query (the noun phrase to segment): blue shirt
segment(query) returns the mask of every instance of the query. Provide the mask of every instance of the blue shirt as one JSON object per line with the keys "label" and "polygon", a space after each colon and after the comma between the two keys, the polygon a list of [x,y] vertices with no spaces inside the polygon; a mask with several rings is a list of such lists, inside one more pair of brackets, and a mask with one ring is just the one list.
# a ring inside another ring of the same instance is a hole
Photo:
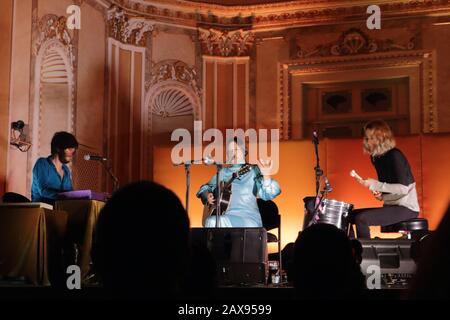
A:
{"label": "blue shirt", "polygon": [[46,158],[43,157],[38,159],[33,169],[32,189],[31,192],[33,202],[45,202],[50,204],[54,204],[58,193],[62,192],[71,191],[73,190],[71,175],[70,171],[67,165],[63,163],[62,167],[64,172],[64,176],[63,178],[59,175],[55,166],[52,161],[50,156]]}
{"label": "blue shirt", "polygon": [[[220,221],[220,227],[262,227],[262,222],[257,203],[257,197],[266,200],[271,200],[280,194],[281,190],[278,182],[273,179],[264,180],[258,167],[253,165],[251,170],[246,174],[234,180],[231,186],[232,193],[227,211],[219,217]],[[201,186],[197,193],[197,197],[201,198],[204,204],[206,201],[205,192],[213,192],[216,186],[216,176],[213,176],[207,184]],[[238,164],[222,169],[219,174],[219,181],[229,181],[233,173],[237,172],[242,166]],[[216,216],[209,216],[204,223],[204,227],[215,227],[216,223]]]}

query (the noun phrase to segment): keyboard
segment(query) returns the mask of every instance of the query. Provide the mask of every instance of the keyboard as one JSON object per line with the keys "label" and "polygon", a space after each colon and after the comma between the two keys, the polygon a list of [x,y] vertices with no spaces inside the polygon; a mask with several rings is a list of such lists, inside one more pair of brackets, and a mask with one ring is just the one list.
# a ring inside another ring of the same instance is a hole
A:
{"label": "keyboard", "polygon": [[77,199],[97,200],[99,201],[106,202],[107,200],[107,196],[105,193],[97,192],[90,190],[76,190],[67,192],[59,193],[58,196],[58,200]]}

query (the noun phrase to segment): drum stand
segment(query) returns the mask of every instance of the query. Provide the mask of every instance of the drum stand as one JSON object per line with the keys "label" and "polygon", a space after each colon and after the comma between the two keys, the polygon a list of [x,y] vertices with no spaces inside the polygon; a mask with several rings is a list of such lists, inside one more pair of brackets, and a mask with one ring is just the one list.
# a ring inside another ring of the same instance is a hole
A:
{"label": "drum stand", "polygon": [[[324,198],[325,200],[327,196],[330,191],[328,187],[326,186],[325,186],[323,191],[320,192],[316,197],[315,202],[316,202],[312,217],[310,221],[309,222],[308,227],[316,223],[317,217],[319,213],[319,211],[322,205]],[[319,195],[320,193],[320,197]]]}

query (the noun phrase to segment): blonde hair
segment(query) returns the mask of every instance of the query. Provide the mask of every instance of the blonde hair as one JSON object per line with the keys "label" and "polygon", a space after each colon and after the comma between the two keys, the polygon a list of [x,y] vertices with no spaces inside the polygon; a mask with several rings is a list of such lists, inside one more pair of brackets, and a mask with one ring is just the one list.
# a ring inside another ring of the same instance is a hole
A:
{"label": "blonde hair", "polygon": [[[365,139],[364,137],[363,147],[364,153],[370,154],[372,156],[380,156],[387,152],[395,147],[396,143],[391,129],[387,123],[381,120],[374,120],[367,123],[364,127],[364,131]],[[366,135],[369,130],[369,135],[373,136],[377,143],[375,148],[371,151],[369,147]]]}

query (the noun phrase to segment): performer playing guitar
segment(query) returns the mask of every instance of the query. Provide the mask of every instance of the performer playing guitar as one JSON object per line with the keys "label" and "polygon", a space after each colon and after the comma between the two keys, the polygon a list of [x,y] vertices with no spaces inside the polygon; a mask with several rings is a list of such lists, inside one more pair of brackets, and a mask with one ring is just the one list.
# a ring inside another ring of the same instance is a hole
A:
{"label": "performer playing guitar", "polygon": [[[235,179],[239,179],[252,170],[252,165],[248,164],[244,164],[237,172],[233,173],[229,181],[221,181],[220,184],[221,185],[220,190],[221,190],[219,198],[220,211],[222,215],[228,208],[232,192],[231,188],[232,184]],[[213,197],[205,206],[206,213],[208,216],[217,214],[216,209],[217,209],[214,196],[218,192],[216,187],[213,193],[212,192]]]}
{"label": "performer playing guitar", "polygon": [[[258,197],[264,200],[271,200],[281,193],[278,182],[266,175],[270,162],[260,161],[260,165],[249,165],[245,163],[245,156],[244,149],[238,139],[235,138],[227,144],[227,162],[232,164],[220,170],[219,179],[220,182],[230,182],[231,194],[227,209],[220,217],[220,227],[262,227],[262,222],[256,199]],[[216,178],[214,175],[207,184],[202,185],[197,193],[197,197],[201,198],[204,204],[215,205],[214,192],[216,185]],[[211,210],[204,210],[203,225],[206,227],[216,227],[216,217],[210,215]],[[241,174],[237,175],[238,171]]]}

